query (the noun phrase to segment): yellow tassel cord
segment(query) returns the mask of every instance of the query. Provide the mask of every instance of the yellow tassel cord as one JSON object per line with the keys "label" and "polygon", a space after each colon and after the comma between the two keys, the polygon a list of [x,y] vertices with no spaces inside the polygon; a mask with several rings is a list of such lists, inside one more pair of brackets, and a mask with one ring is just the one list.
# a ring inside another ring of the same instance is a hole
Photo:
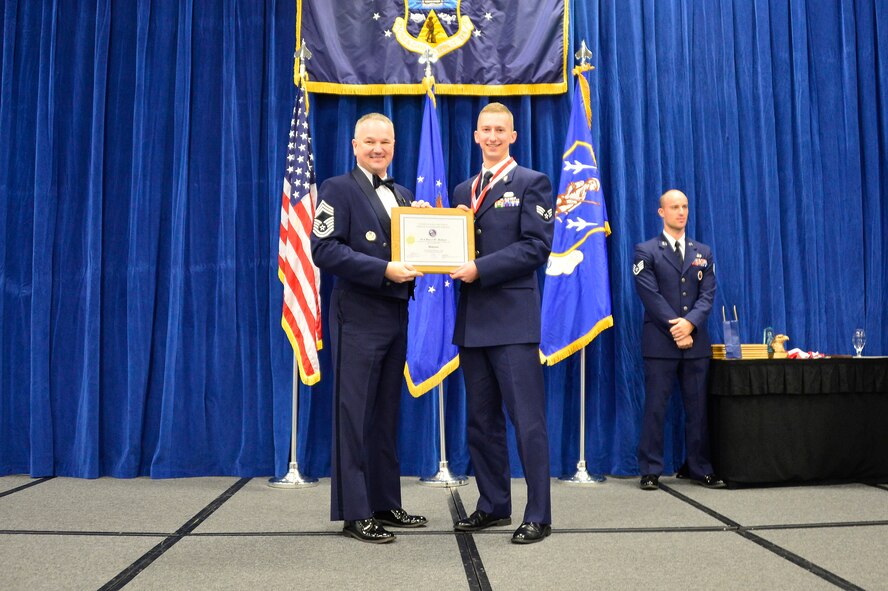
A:
{"label": "yellow tassel cord", "polygon": [[580,84],[581,92],[584,104],[584,109],[586,114],[587,124],[591,130],[592,122],[591,99],[591,93],[588,81],[582,74],[587,71],[590,71],[596,69],[592,66],[587,64],[573,68],[573,73],[578,79]]}

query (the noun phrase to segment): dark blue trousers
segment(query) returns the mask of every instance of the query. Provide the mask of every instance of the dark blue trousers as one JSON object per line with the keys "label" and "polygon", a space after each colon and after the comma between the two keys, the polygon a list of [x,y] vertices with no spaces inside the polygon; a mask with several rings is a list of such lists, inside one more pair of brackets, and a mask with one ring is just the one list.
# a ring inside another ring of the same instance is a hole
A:
{"label": "dark blue trousers", "polygon": [[467,424],[468,446],[480,496],[476,509],[501,517],[511,516],[511,484],[504,409],[504,403],[515,428],[519,454],[525,474],[528,496],[523,521],[551,523],[550,469],[543,375],[537,344],[516,344],[492,347],[474,348],[460,347],[460,365],[465,378],[467,402]]}
{"label": "dark blue trousers", "polygon": [[663,458],[664,422],[667,407],[677,379],[680,387],[685,413],[685,442],[687,454],[687,462],[691,477],[698,478],[713,472],[710,456],[707,411],[707,381],[709,358],[682,359],[644,358],[646,396],[638,452],[639,469],[641,474],[662,474],[664,466]]}
{"label": "dark blue trousers", "polygon": [[333,441],[331,476],[331,520],[353,520],[370,518],[373,512],[401,507],[399,458],[397,451],[397,433],[400,400],[407,345],[407,301],[376,297],[357,292],[333,289],[329,310],[334,376]]}

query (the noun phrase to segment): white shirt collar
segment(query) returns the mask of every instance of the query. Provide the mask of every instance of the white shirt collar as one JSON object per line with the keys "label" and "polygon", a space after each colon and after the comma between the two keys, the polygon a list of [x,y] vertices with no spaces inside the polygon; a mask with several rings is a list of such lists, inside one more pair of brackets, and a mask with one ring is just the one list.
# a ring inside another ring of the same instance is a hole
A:
{"label": "white shirt collar", "polygon": [[[371,183],[372,185],[373,178],[375,175],[363,167],[359,164],[357,164],[357,167],[366,175],[368,179]],[[381,178],[385,179],[388,176],[387,169],[386,172]]]}
{"label": "white shirt collar", "polygon": [[492,172],[496,172],[501,167],[509,160],[512,158],[509,154],[506,157],[489,168],[485,168],[482,164],[481,174],[483,178],[484,173],[489,171]]}
{"label": "white shirt collar", "polygon": [[[671,249],[674,249],[676,241],[676,239],[664,231],[662,235],[668,244]],[[679,243],[682,253],[686,252],[686,234],[682,234],[677,240]]]}
{"label": "white shirt collar", "polygon": [[[382,204],[385,209],[391,217],[391,208],[398,207],[398,203],[394,191],[383,185],[381,185],[374,189]],[[357,165],[360,170],[366,175],[372,186],[374,174],[368,171],[361,166]],[[381,178],[385,178],[388,176],[386,170],[386,175]]]}

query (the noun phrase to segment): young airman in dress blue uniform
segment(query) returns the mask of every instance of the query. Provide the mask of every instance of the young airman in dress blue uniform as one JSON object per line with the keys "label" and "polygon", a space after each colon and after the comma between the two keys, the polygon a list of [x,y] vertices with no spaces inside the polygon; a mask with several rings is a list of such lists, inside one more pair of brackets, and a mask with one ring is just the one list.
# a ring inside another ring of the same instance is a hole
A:
{"label": "young airman in dress blue uniform", "polygon": [[533,543],[543,539],[551,532],[550,470],[543,376],[539,355],[540,329],[540,296],[536,271],[549,257],[553,235],[552,187],[547,176],[517,165],[509,155],[509,147],[516,139],[511,112],[500,103],[491,103],[481,111],[474,136],[483,153],[483,172],[455,187],[452,202],[458,207],[474,210],[476,258],[450,274],[461,282],[453,342],[459,346],[461,367],[466,384],[468,444],[480,496],[475,513],[455,524],[457,531],[473,531],[511,523],[510,474],[503,403],[513,422],[529,494],[522,523],[511,538],[514,543]]}

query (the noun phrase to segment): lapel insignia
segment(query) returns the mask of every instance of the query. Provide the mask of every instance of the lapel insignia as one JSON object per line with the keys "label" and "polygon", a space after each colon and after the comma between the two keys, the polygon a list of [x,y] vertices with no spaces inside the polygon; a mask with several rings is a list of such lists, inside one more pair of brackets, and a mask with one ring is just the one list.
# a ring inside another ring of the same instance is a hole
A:
{"label": "lapel insignia", "polygon": [[313,226],[313,231],[314,235],[320,238],[327,238],[334,232],[334,208],[325,201],[321,201],[316,210]]}
{"label": "lapel insignia", "polygon": [[644,268],[644,259],[633,265],[633,274],[637,276]]}
{"label": "lapel insignia", "polygon": [[374,242],[376,239],[376,233],[371,230],[366,232],[365,236],[366,240],[370,242]]}

